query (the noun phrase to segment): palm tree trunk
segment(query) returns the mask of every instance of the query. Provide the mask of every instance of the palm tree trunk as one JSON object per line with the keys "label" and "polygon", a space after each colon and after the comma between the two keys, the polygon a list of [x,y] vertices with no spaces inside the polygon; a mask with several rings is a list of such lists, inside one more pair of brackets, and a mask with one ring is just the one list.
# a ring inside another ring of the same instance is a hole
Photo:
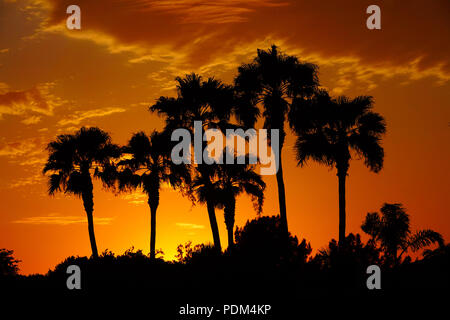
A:
{"label": "palm tree trunk", "polygon": [[393,268],[394,267],[398,265],[397,247],[397,245],[396,244],[394,247],[393,245],[391,250],[390,248],[390,255],[392,263]]}
{"label": "palm tree trunk", "polygon": [[155,187],[153,193],[149,196],[148,203],[149,204],[151,217],[150,226],[151,231],[150,232],[150,260],[154,260],[156,256],[156,215],[157,209],[159,205],[159,192],[158,187]]}
{"label": "palm tree trunk", "polygon": [[234,246],[234,237],[233,233],[234,229],[234,226],[229,226],[231,227],[227,227],[228,244],[228,248],[229,250],[233,250]]}
{"label": "palm tree trunk", "polygon": [[287,218],[286,205],[285,188],[284,183],[282,166],[281,153],[281,148],[280,146],[279,157],[279,167],[277,172],[276,175],[278,190],[279,206],[280,214],[280,218],[282,226],[282,228],[287,235],[288,231],[288,227]]}
{"label": "palm tree trunk", "polygon": [[225,206],[224,210],[225,222],[227,228],[228,242],[228,247],[231,251],[234,247],[234,238],[233,231],[234,233],[235,213],[235,201],[236,201],[234,197],[231,197],[231,198]]}
{"label": "palm tree trunk", "polygon": [[84,192],[82,195],[83,204],[87,215],[88,225],[88,229],[91,247],[92,253],[93,258],[98,258],[98,252],[96,242],[94,229],[93,214],[93,197],[92,188],[91,191]]}
{"label": "palm tree trunk", "polygon": [[154,206],[150,205],[150,211],[151,215],[150,228],[151,229],[150,236],[150,259],[153,260],[155,259],[156,253],[156,214],[157,208]]}
{"label": "palm tree trunk", "polygon": [[220,237],[215,212],[215,208],[213,203],[211,200],[207,200],[207,208],[212,232],[213,236],[214,246],[219,252],[221,252],[221,248]]}
{"label": "palm tree trunk", "polygon": [[343,246],[345,240],[346,230],[346,179],[348,167],[342,165],[338,170],[337,177],[338,175],[339,191],[339,247]]}

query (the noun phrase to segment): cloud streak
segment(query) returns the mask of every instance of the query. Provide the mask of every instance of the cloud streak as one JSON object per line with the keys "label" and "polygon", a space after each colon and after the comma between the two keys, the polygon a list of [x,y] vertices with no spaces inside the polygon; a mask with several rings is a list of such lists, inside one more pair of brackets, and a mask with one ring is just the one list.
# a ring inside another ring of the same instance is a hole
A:
{"label": "cloud streak", "polygon": [[141,192],[134,192],[134,193],[122,195],[121,198],[128,201],[129,203],[137,205],[141,205],[146,203],[148,198],[149,197],[145,194]]}
{"label": "cloud streak", "polygon": [[181,228],[188,229],[204,229],[204,225],[201,225],[189,223],[184,223],[178,222],[180,223],[176,223],[176,227],[177,226]]}
{"label": "cloud streak", "polygon": [[0,141],[0,157],[2,156],[10,158],[14,158],[26,155],[34,155],[43,151],[43,146],[42,142],[40,138],[30,138],[28,139],[10,142],[6,142]]}
{"label": "cloud streak", "polygon": [[85,111],[77,111],[71,116],[67,118],[58,121],[58,125],[62,126],[75,125],[79,125],[83,121],[89,119],[107,116],[118,113],[126,112],[126,109],[117,107],[112,107],[110,108],[106,108],[96,109]]}
{"label": "cloud streak", "polygon": [[[12,221],[11,223],[17,224],[40,225],[59,225],[64,226],[76,224],[82,224],[86,223],[86,219],[80,217],[74,216],[64,216],[56,214],[51,214],[53,215],[42,216],[28,217]],[[97,225],[109,225],[114,219],[110,217],[105,217],[103,218],[94,218],[94,223]]]}
{"label": "cloud streak", "polygon": [[[0,120],[2,120],[3,115],[8,115],[19,116],[28,115],[31,113],[36,113],[43,116],[50,116],[54,114],[54,109],[66,103],[66,101],[51,93],[51,91],[55,84],[53,83],[42,83],[28,90],[6,91],[7,87],[1,86],[3,93],[0,93]],[[25,124],[37,123],[38,116],[31,116],[24,120]]]}

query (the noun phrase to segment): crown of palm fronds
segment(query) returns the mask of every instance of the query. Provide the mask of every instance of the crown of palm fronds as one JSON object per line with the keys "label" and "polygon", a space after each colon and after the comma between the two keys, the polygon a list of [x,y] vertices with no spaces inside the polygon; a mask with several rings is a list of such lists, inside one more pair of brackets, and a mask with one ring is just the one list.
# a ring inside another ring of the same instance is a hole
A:
{"label": "crown of palm fronds", "polygon": [[56,192],[62,191],[66,193],[71,193],[77,195],[81,195],[87,188],[91,188],[91,174],[95,177],[101,179],[103,183],[107,184],[111,182],[111,171],[114,165],[114,160],[120,156],[120,148],[116,145],[112,143],[109,134],[96,127],[88,128],[84,127],[72,135],[68,134],[60,135],[53,141],[48,144],[47,149],[49,152],[49,156],[43,170],[44,175],[50,171],[48,192],[52,195]]}
{"label": "crown of palm fronds", "polygon": [[166,132],[162,133],[155,131],[148,137],[144,132],[139,132],[134,134],[126,146],[122,148],[123,159],[117,165],[118,169],[116,173],[116,177],[119,191],[131,191],[141,187],[145,193],[150,194],[159,190],[162,183],[167,183],[174,188],[180,187],[184,184],[190,184],[190,165],[175,165],[170,158],[170,152],[172,144]]}
{"label": "crown of palm fronds", "polygon": [[320,90],[310,99],[296,99],[293,103],[289,117],[290,124],[297,136],[295,147],[296,157],[299,165],[304,165],[310,159],[329,166],[335,166],[341,163],[346,163],[352,158],[352,154],[357,158],[362,158],[366,166],[376,173],[383,167],[384,151],[381,145],[381,139],[386,131],[386,124],[382,116],[372,111],[373,105],[373,97],[361,96],[351,99],[343,96],[332,99],[325,90]]}

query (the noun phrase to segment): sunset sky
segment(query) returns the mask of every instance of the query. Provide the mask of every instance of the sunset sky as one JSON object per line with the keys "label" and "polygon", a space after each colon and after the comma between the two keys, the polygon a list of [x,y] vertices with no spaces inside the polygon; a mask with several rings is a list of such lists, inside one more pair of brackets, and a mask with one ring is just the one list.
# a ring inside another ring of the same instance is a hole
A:
{"label": "sunset sky", "polygon": [[[385,151],[385,166],[379,174],[372,173],[358,160],[351,161],[347,189],[347,232],[363,232],[359,229],[366,213],[379,210],[384,202],[403,204],[411,214],[412,230],[429,228],[442,233],[447,243],[450,238],[450,169],[450,4],[448,0],[406,1],[208,0],[0,0],[0,247],[14,250],[22,274],[44,273],[70,255],[91,255],[85,212],[80,199],[62,194],[48,197],[46,177],[41,174],[47,155],[45,146],[59,134],[72,133],[83,126],[97,126],[110,133],[115,143],[125,144],[134,132],[161,129],[164,120],[148,112],[148,108],[159,96],[175,96],[175,77],[194,72],[231,83],[240,64],[251,61],[258,48],[266,49],[275,43],[284,52],[319,65],[320,83],[334,95],[372,95],[375,101],[375,111],[386,117],[387,131],[383,144]],[[283,152],[289,230],[301,239],[306,238],[315,250],[325,247],[330,239],[338,236],[338,183],[335,170],[310,162],[305,168],[297,168],[293,152],[294,136],[289,134]],[[132,246],[148,254],[150,221],[146,196],[139,193],[114,196],[97,182],[94,187],[94,215],[97,243],[100,253],[106,249],[120,254]],[[163,189],[158,211],[156,247],[164,250],[166,259],[172,259],[178,244],[191,240],[194,244],[213,242],[205,206],[193,205],[174,190]],[[263,215],[278,214],[276,178],[269,175]],[[242,197],[237,201],[236,222],[238,227],[256,216],[249,198]],[[81,30],[67,30],[66,25],[66,7],[76,3],[81,9]],[[366,8],[373,3],[381,7],[381,30],[368,30]],[[222,242],[226,248],[226,234],[222,210],[217,210]]]}

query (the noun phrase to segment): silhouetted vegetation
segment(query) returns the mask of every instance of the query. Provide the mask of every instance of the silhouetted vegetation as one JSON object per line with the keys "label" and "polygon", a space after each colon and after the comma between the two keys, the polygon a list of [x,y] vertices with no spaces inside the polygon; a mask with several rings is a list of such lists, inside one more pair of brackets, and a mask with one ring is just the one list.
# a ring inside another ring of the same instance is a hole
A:
{"label": "silhouetted vegetation", "polygon": [[240,123],[247,127],[253,127],[261,113],[258,106],[262,105],[264,122],[264,129],[279,129],[279,159],[278,170],[276,174],[278,190],[280,216],[282,225],[287,234],[288,230],[285,190],[281,156],[286,134],[284,129],[286,117],[289,112],[294,101],[298,99],[307,99],[311,97],[319,84],[317,72],[318,67],[313,64],[300,62],[296,56],[284,55],[274,44],[268,51],[257,49],[257,55],[251,63],[241,65],[238,69],[238,74],[235,80],[235,84],[237,95],[237,113]]}
{"label": "silhouetted vegetation", "polygon": [[345,231],[346,225],[346,179],[352,158],[363,159],[365,164],[371,171],[376,172],[380,171],[383,165],[384,151],[381,145],[381,139],[386,130],[384,118],[377,113],[373,112],[373,97],[361,96],[351,99],[343,96],[334,99],[330,98],[326,91],[320,89],[312,99],[296,99],[293,103],[289,117],[297,136],[295,147],[298,165],[302,166],[310,159],[337,169],[337,174],[339,182],[339,243],[343,243],[346,235]]}
{"label": "silhouetted vegetation", "polygon": [[[259,50],[252,63],[240,65],[233,85],[227,85],[214,78],[205,79],[194,73],[177,78],[177,97],[161,97],[148,109],[165,118],[164,132],[154,132],[149,136],[143,132],[134,133],[126,146],[120,147],[112,143],[109,134],[98,128],[82,128],[73,135],[60,135],[48,145],[49,157],[43,171],[49,174],[49,195],[62,191],[82,198],[87,217],[92,257],[69,257],[45,275],[17,276],[13,280],[3,281],[2,289],[19,288],[34,288],[69,294],[66,288],[67,266],[77,264],[83,272],[82,292],[109,293],[129,291],[151,292],[161,301],[168,300],[186,303],[187,297],[252,297],[296,300],[314,293],[340,291],[343,287],[368,295],[365,280],[367,267],[374,264],[383,269],[383,288],[408,288],[413,285],[407,280],[413,278],[419,288],[450,288],[450,250],[439,233],[428,229],[411,233],[409,216],[401,204],[384,204],[380,213],[368,213],[361,229],[371,237],[365,244],[359,234],[346,234],[345,185],[351,159],[362,159],[370,171],[377,172],[383,167],[384,153],[381,143],[386,127],[384,118],[373,110],[374,98],[366,96],[333,98],[319,86],[317,66],[282,53],[274,46],[268,50]],[[175,165],[171,158],[170,132],[181,127],[194,134],[194,121],[202,121],[202,129],[216,128],[223,133],[229,128],[248,128],[254,126],[260,116],[264,119],[264,129],[280,129],[280,156],[279,169],[276,175],[280,213],[275,216],[261,216],[266,184],[247,159],[244,164],[213,164]],[[336,169],[339,182],[339,238],[331,240],[327,248],[321,249],[313,256],[310,243],[289,233],[281,156],[286,134],[286,122],[296,135],[295,155],[300,167],[309,159]],[[147,256],[140,250],[131,249],[118,256],[108,250],[98,255],[93,222],[93,178],[101,180],[106,187],[118,193],[141,190],[147,195],[151,219],[150,252]],[[214,244],[179,244],[175,261],[165,261],[155,245],[156,219],[162,183],[169,184],[196,203],[206,204]],[[236,199],[241,194],[248,194],[253,201],[258,217],[235,229]],[[0,276],[10,279],[18,273],[18,266],[10,251],[2,249],[0,253]],[[223,209],[228,236],[228,250],[222,251],[215,209]],[[409,251],[416,252],[434,243],[439,244],[439,248],[424,251],[423,258],[404,257]]]}
{"label": "silhouetted vegetation", "polygon": [[[176,77],[177,87],[177,98],[164,97],[160,97],[155,104],[148,109],[152,112],[156,112],[160,115],[165,117],[166,126],[164,130],[170,133],[175,129],[184,128],[194,133],[194,121],[201,121],[203,130],[210,128],[219,129],[223,131],[230,126],[229,121],[230,117],[235,110],[234,105],[235,101],[232,86],[226,85],[219,80],[212,78],[205,80],[200,76],[194,73],[185,76],[184,78]],[[201,193],[197,193],[198,198],[192,199],[202,203],[206,203],[214,244],[217,250],[221,251],[221,244],[215,211],[214,190],[213,182],[214,170],[214,165],[209,165],[202,163],[196,166],[194,173],[198,187],[200,183],[203,187]],[[203,146],[206,143],[202,141]]]}
{"label": "silhouetted vegetation", "polygon": [[166,183],[175,188],[180,188],[183,184],[189,185],[191,181],[189,166],[183,164],[177,165],[170,160],[171,142],[166,134],[154,131],[149,138],[144,132],[140,132],[133,135],[127,146],[122,148],[122,157],[126,158],[119,161],[117,165],[118,168],[113,177],[118,181],[111,186],[121,192],[128,191],[134,191],[140,188],[148,197],[148,204],[150,208],[151,218],[150,253],[150,257],[154,260],[156,253],[156,214],[159,203],[161,184]]}
{"label": "silhouetted vegetation", "polygon": [[[121,294],[151,296],[153,301],[161,303],[181,304],[194,299],[226,299],[231,296],[248,301],[255,298],[294,303],[298,299],[312,298],[327,297],[344,289],[355,294],[354,298],[363,303],[369,293],[365,285],[367,277],[366,268],[374,263],[382,268],[382,287],[387,295],[394,295],[398,290],[421,289],[450,289],[450,255],[449,244],[424,252],[423,258],[414,261],[406,259],[394,269],[383,259],[383,251],[370,240],[365,244],[358,234],[349,234],[341,247],[335,239],[331,240],[327,248],[319,250],[315,255],[311,255],[312,249],[307,240],[298,241],[297,237],[290,236],[287,242],[279,216],[255,218],[236,230],[234,249],[220,253],[213,245],[205,244],[193,245],[189,242],[178,247],[175,261],[166,261],[160,257],[153,258],[139,250],[129,249],[119,256],[107,250],[100,254],[98,258],[73,256],[67,258],[44,276],[37,275],[8,277],[0,281],[0,291],[25,290],[42,294],[60,294],[73,296],[94,295],[106,296]],[[66,281],[68,276],[66,272],[68,265],[78,265],[82,271],[81,290],[67,290]],[[335,296],[336,302],[345,297]]]}
{"label": "silhouetted vegetation", "polygon": [[119,147],[111,143],[109,134],[95,127],[87,128],[83,127],[73,135],[67,134],[59,135],[56,140],[50,143],[47,148],[50,154],[42,173],[50,172],[48,194],[53,195],[57,192],[63,192],[66,194],[73,194],[78,197],[82,198],[88,221],[88,228],[92,252],[93,257],[98,257],[97,245],[95,239],[93,215],[94,206],[93,197],[93,187],[92,178],[99,178],[106,184],[111,184],[111,171],[113,167],[112,160],[120,156],[120,152]]}
{"label": "silhouetted vegetation", "polygon": [[[436,242],[440,246],[444,246],[444,240],[440,234],[432,230],[419,230],[412,234],[410,228],[410,221],[409,216],[401,204],[391,204],[385,203],[381,209],[381,216],[376,212],[367,214],[364,222],[361,227],[363,231],[371,236],[370,243],[374,246],[378,246],[383,253],[383,260],[384,264],[395,266],[402,262],[402,256],[409,250],[415,252]],[[401,250],[399,255],[398,250]]]}
{"label": "silhouetted vegetation", "polygon": [[244,265],[253,265],[255,268],[263,265],[269,265],[274,267],[287,266],[298,266],[306,263],[308,257],[312,250],[310,244],[304,239],[299,243],[297,237],[290,235],[286,238],[281,218],[277,216],[268,217],[266,216],[248,222],[241,228],[237,228],[235,234],[236,242],[235,255],[244,261]]}
{"label": "silhouetted vegetation", "polygon": [[330,281],[330,286],[343,287],[351,287],[356,285],[359,288],[365,288],[365,280],[367,277],[366,268],[371,265],[376,265],[380,266],[380,250],[371,243],[364,244],[361,240],[360,235],[350,233],[340,245],[334,238],[329,243],[328,248],[319,250],[315,257],[311,261],[311,263],[318,266],[323,273],[324,277]]}
{"label": "silhouetted vegetation", "polygon": [[17,274],[19,270],[18,264],[21,260],[18,260],[13,257],[13,250],[9,250],[2,248],[4,249],[0,249],[0,277],[10,276],[17,275]]}
{"label": "silhouetted vegetation", "polygon": [[193,181],[192,188],[197,195],[199,199],[205,199],[207,195],[212,198],[216,207],[224,210],[224,218],[227,230],[228,242],[228,248],[232,249],[234,245],[234,231],[236,204],[236,199],[240,194],[245,193],[251,197],[255,209],[258,214],[261,213],[264,199],[264,192],[266,185],[261,176],[255,172],[255,165],[250,165],[247,156],[245,164],[237,164],[237,158],[228,150],[224,149],[223,156],[235,157],[235,164],[219,164],[212,167],[213,173],[211,177],[212,184],[210,190],[206,190],[203,181],[199,176]]}

